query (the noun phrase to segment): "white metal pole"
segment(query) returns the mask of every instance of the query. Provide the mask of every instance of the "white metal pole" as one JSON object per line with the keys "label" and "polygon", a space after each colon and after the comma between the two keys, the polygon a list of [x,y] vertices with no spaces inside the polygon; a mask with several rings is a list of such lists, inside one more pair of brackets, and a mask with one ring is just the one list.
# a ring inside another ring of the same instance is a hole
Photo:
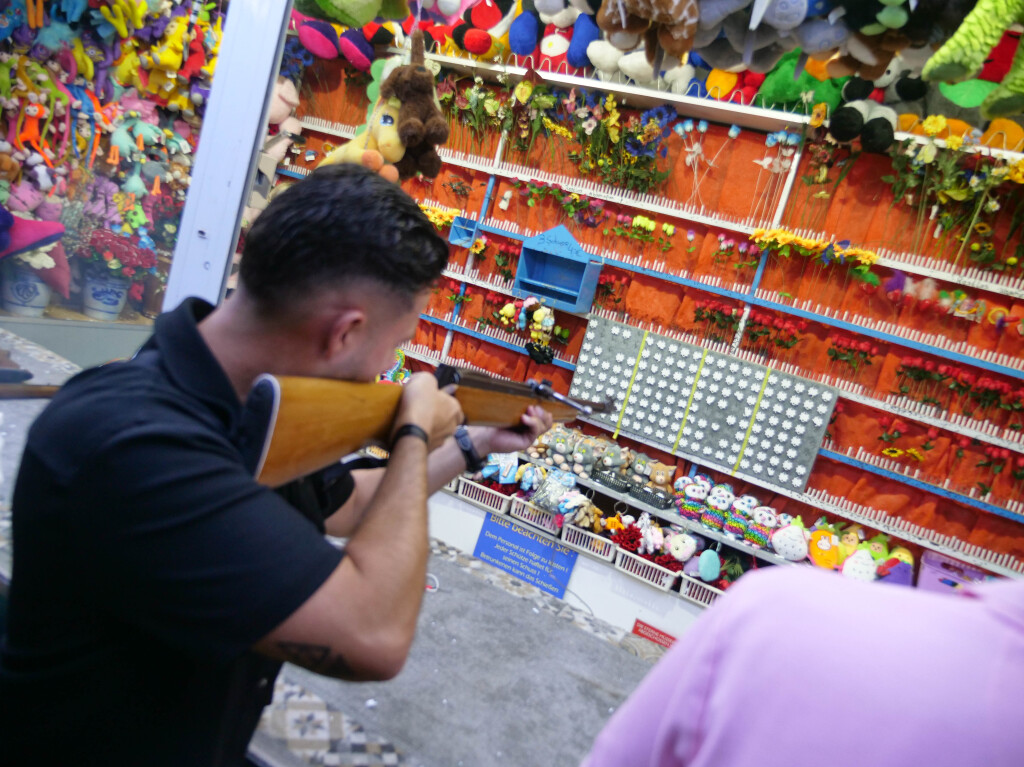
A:
{"label": "white metal pole", "polygon": [[188,297],[196,296],[215,304],[221,300],[240,228],[242,212],[248,196],[256,166],[260,139],[266,126],[269,97],[278,69],[292,5],[291,0],[234,0],[230,4],[212,86],[212,91],[203,123],[190,186],[183,212],[163,308],[170,311]]}

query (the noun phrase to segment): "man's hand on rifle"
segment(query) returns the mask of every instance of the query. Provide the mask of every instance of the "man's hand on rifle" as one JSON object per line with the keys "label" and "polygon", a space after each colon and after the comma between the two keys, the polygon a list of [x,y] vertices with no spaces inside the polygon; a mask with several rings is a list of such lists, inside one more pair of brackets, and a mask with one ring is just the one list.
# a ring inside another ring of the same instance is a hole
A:
{"label": "man's hand on rifle", "polygon": [[488,427],[481,427],[471,430],[472,438],[482,456],[488,453],[508,453],[526,450],[542,434],[549,430],[553,423],[552,416],[541,406],[529,406],[518,427],[503,429]]}
{"label": "man's hand on rifle", "polygon": [[394,431],[407,424],[412,424],[425,430],[429,437],[429,450],[434,450],[446,441],[453,434],[455,429],[464,419],[460,404],[452,395],[438,388],[436,379],[431,373],[416,373],[403,385],[403,395],[394,426]]}

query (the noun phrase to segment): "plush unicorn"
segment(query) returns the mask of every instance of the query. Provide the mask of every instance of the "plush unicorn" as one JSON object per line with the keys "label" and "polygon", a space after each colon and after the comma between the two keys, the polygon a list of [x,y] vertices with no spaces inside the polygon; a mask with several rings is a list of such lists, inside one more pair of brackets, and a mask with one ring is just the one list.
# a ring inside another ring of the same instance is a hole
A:
{"label": "plush unicorn", "polygon": [[643,512],[640,516],[639,520],[637,524],[641,532],[641,541],[638,550],[638,554],[649,554],[654,555],[662,552],[664,544],[664,536],[660,526],[653,522],[648,512]]}

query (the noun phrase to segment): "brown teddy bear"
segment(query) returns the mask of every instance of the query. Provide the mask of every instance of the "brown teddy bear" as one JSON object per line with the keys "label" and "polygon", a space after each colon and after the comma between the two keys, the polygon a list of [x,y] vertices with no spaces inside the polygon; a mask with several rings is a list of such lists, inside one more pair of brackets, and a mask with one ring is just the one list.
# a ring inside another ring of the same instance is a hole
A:
{"label": "brown teddy bear", "polygon": [[400,139],[406,148],[405,155],[396,165],[401,178],[408,178],[419,172],[430,177],[436,176],[442,166],[435,147],[444,143],[450,133],[436,96],[434,75],[425,65],[423,35],[422,30],[415,30],[412,36],[410,63],[396,68],[381,85],[380,96],[383,101],[395,97],[400,103],[397,127]]}
{"label": "brown teddy bear", "polygon": [[675,471],[675,467],[661,463],[656,462],[651,465],[650,479],[646,485],[655,490],[659,490],[672,495],[673,490],[672,483]]}

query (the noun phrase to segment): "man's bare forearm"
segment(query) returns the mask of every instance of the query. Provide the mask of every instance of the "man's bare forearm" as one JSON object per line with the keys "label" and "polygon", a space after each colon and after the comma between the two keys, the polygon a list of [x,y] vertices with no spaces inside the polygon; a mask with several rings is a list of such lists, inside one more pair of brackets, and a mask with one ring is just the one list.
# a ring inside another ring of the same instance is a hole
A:
{"label": "man's bare forearm", "polygon": [[[328,534],[338,537],[349,537],[364,518],[377,491],[385,476],[386,469],[369,469],[353,472],[355,488],[351,497],[341,508],[325,521]],[[454,440],[450,438],[439,448],[429,454],[427,465],[427,490],[428,496],[437,492],[454,478],[466,470],[465,459]],[[472,427],[469,432],[473,435]]]}

